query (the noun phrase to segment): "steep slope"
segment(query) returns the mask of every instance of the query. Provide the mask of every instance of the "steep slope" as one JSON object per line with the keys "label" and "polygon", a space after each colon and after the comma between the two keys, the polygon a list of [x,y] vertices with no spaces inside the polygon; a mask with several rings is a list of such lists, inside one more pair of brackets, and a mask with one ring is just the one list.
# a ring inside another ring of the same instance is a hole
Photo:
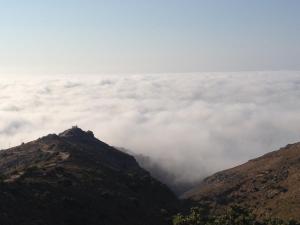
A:
{"label": "steep slope", "polygon": [[194,200],[200,203],[209,204],[213,208],[219,210],[223,209],[227,206],[233,204],[239,204],[243,206],[248,207],[261,218],[270,216],[284,219],[288,219],[292,218],[300,221],[300,143],[297,143],[288,145],[280,150],[269,153],[263,156],[231,169],[219,172],[203,180],[200,185],[184,194],[183,198]]}
{"label": "steep slope", "polygon": [[52,134],[31,142],[0,152],[0,171],[1,175],[0,192],[0,224],[25,225],[49,224],[64,225],[92,225],[96,224],[115,225],[152,225],[167,224],[166,220],[175,210],[178,202],[173,193],[163,184],[152,178],[148,172],[141,168],[133,157],[114,148],[96,139],[91,131],[85,132],[79,128],[75,127],[58,135]]}

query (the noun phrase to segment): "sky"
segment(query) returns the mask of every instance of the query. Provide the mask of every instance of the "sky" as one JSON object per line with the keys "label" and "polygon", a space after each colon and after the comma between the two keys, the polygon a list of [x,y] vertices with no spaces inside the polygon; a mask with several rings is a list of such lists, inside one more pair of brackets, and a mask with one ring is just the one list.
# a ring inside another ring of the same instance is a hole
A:
{"label": "sky", "polygon": [[300,70],[300,13],[300,0],[222,0],[218,1],[210,0],[111,0],[107,1],[95,0],[28,0],[24,1],[14,0],[6,1],[0,0],[0,74],[69,74],[170,73],[221,71]]}

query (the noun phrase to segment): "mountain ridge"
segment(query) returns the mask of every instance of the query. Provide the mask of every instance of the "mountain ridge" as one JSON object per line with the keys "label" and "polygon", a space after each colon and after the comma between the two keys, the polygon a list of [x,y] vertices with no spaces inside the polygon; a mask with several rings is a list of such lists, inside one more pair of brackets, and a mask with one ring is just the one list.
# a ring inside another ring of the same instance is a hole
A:
{"label": "mountain ridge", "polygon": [[150,225],[169,224],[171,215],[177,210],[178,202],[176,197],[168,187],[155,179],[148,172],[141,168],[133,156],[120,151],[105,143],[95,138],[91,131],[85,132],[76,126],[57,135],[50,134],[33,141],[5,150],[0,151],[0,171],[1,175],[0,190],[0,224],[41,225],[55,224],[60,225],[80,225],[84,224],[91,225],[101,224],[112,225]]}
{"label": "mountain ridge", "polygon": [[250,209],[257,215],[262,218],[271,217],[277,217],[283,219],[293,219],[300,220],[300,189],[298,188],[300,184],[300,142],[290,144],[278,150],[270,152],[262,156],[249,161],[233,168],[218,172],[206,178],[196,187],[180,196],[184,199],[188,199],[198,203],[209,205],[217,211],[221,211],[228,206],[237,204]]}

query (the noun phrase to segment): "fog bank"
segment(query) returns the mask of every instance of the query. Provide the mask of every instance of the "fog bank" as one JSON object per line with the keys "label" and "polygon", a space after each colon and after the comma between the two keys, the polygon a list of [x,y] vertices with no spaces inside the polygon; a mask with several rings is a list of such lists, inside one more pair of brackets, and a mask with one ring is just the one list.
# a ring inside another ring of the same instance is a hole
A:
{"label": "fog bank", "polygon": [[176,175],[176,179],[190,181],[222,169],[233,166],[292,142],[300,141],[300,72],[244,72],[240,73],[157,74],[153,75],[134,75],[44,76],[0,77],[0,148],[7,148],[39,137],[48,133],[58,133],[74,125],[94,132],[96,137],[112,145],[126,148],[138,154],[142,154],[150,157],[162,166]]}

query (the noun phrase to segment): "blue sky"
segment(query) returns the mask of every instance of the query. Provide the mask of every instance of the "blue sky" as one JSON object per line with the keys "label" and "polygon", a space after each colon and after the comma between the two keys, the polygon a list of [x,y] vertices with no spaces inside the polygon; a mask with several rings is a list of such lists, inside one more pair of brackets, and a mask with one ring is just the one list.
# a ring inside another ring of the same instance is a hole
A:
{"label": "blue sky", "polygon": [[300,70],[300,1],[294,0],[205,0],[151,0],[111,0],[107,1],[87,0],[50,0],[0,1],[0,73],[30,73],[37,74],[48,73],[52,74],[61,73],[137,73],[174,72],[230,71],[265,70]]}

